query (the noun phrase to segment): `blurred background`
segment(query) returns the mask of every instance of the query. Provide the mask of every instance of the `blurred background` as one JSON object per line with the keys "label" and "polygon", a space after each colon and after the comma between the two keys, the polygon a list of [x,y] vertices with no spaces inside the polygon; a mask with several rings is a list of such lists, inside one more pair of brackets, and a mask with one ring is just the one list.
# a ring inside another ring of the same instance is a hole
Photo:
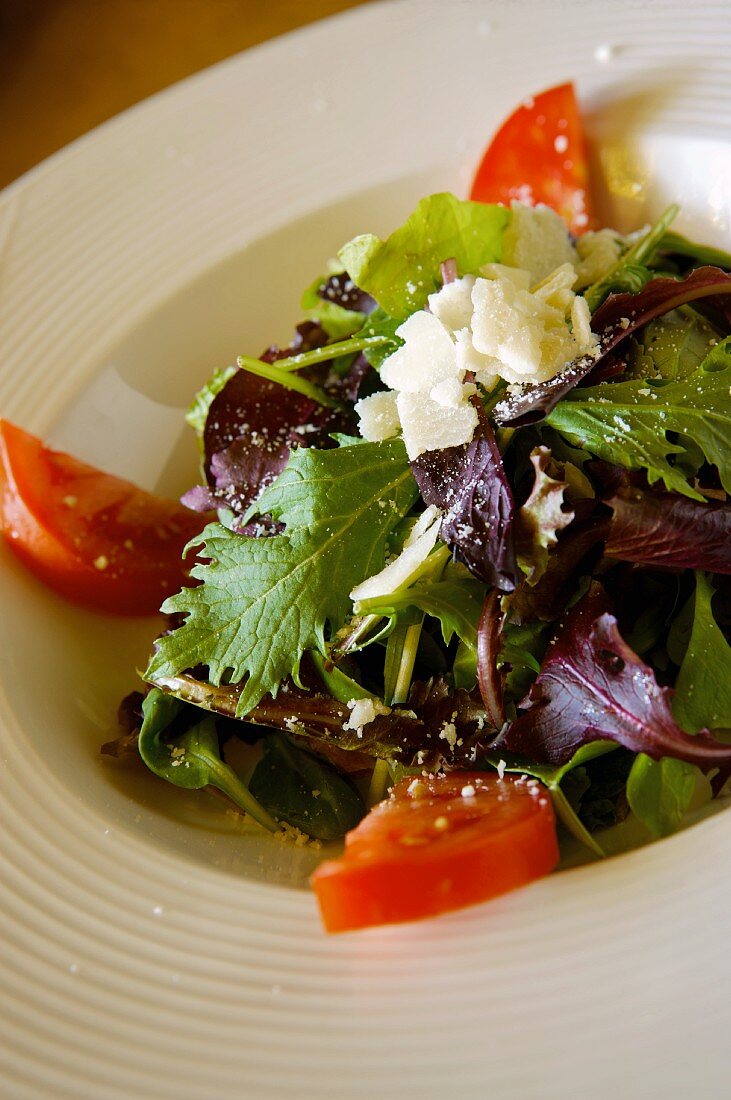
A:
{"label": "blurred background", "polygon": [[362,3],[366,0],[0,0],[0,189],[53,152],[115,114],[180,79],[264,40]]}

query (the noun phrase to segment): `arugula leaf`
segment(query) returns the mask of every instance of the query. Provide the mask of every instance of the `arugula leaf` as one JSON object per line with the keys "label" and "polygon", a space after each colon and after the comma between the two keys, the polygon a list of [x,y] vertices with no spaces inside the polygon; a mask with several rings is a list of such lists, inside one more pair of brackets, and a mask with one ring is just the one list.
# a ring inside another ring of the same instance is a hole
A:
{"label": "arugula leaf", "polygon": [[632,376],[638,378],[658,375],[669,381],[685,378],[699,367],[708,355],[709,347],[716,340],[718,335],[714,327],[690,307],[683,307],[649,323],[638,338],[632,364]]}
{"label": "arugula leaf", "polygon": [[508,749],[542,763],[564,764],[582,744],[598,740],[612,740],[634,752],[643,752],[657,760],[667,755],[710,769],[731,764],[731,748],[714,739],[705,729],[691,737],[677,725],[670,707],[672,692],[658,684],[653,671],[624,643],[600,585],[595,581],[587,594],[569,612],[552,641],[538,676],[522,705],[522,712],[494,743],[494,750]]}
{"label": "arugula leaf", "polygon": [[690,733],[695,733],[704,727],[731,728],[731,648],[713,616],[712,605],[713,590],[709,578],[698,571],[696,578],[693,623],[689,643],[676,681],[673,711],[678,722]]}
{"label": "arugula leaf", "polygon": [[367,346],[362,353],[370,365],[379,370],[384,360],[392,354],[399,347],[403,345],[404,341],[396,335],[396,330],[402,323],[401,319],[389,317],[382,308],[377,307],[365,321],[357,336],[366,340],[374,338],[380,338],[382,342]]}
{"label": "arugula leaf", "polygon": [[665,254],[683,256],[700,265],[709,265],[731,270],[731,253],[711,246],[696,243],[673,231],[666,231],[663,236],[658,246],[658,252]]}
{"label": "arugula leaf", "polygon": [[192,577],[203,582],[166,600],[165,613],[186,614],[185,623],[160,639],[145,676],[151,681],[200,665],[207,666],[211,683],[243,682],[236,715],[245,715],[269,692],[275,692],[283,678],[296,672],[305,649],[317,649],[325,653],[325,629],[338,630],[351,610],[350,590],[383,567],[387,536],[415,502],[417,492],[400,439],[330,450],[300,449],[292,453],[286,468],[252,508],[286,525],[286,532],[261,539],[236,534],[217,524],[208,525],[196,543],[205,561],[193,566]]}
{"label": "arugula leaf", "polygon": [[195,396],[185,415],[186,422],[194,429],[198,436],[202,437],[209,409],[215,397],[221,392],[228,381],[238,370],[237,366],[230,365],[224,368],[215,370],[213,376],[198,392]]}
{"label": "arugula leaf", "polygon": [[510,211],[502,206],[460,200],[450,193],[438,193],[422,199],[408,219],[384,241],[372,234],[357,236],[340,250],[338,257],[356,285],[370,294],[391,317],[403,319],[424,306],[428,295],[441,285],[440,268],[442,261],[453,258],[461,275],[477,272],[485,263],[498,262],[502,258],[503,232],[510,219]]}
{"label": "arugula leaf", "polygon": [[285,821],[312,837],[324,840],[336,840],[358,824],[366,810],[365,803],[355,788],[332,767],[305,751],[294,747],[283,734],[271,733],[263,742],[264,755],[255,768],[249,784],[251,793],[280,821]]}
{"label": "arugula leaf", "polygon": [[[731,452],[727,444],[731,434],[731,340],[730,336],[714,349],[701,367],[686,379],[664,384],[640,380],[616,383],[610,382],[568,393],[548,416],[547,422],[571,440],[607,461],[629,468],[645,470],[650,484],[663,479],[667,488],[698,500],[705,499],[685,481],[682,471],[668,463],[669,456],[684,454],[683,438],[689,438],[701,448],[707,461],[716,465],[724,488],[731,492]],[[678,443],[669,442],[667,431],[678,432]]]}
{"label": "arugula leaf", "polygon": [[144,720],[139,735],[139,753],[147,767],[157,775],[178,787],[196,790],[210,785],[223,792],[241,809],[270,831],[277,832],[277,824],[249,791],[230,766],[221,759],[217,732],[214,720],[208,716],[183,732],[175,732],[169,728],[185,708],[185,704],[153,687],[144,700],[142,706]]}
{"label": "arugula leaf", "polygon": [[697,767],[684,761],[668,757],[655,761],[643,753],[639,753],[634,760],[626,785],[627,798],[631,809],[655,837],[666,836],[676,831],[689,807],[695,791],[697,779],[701,774]]}

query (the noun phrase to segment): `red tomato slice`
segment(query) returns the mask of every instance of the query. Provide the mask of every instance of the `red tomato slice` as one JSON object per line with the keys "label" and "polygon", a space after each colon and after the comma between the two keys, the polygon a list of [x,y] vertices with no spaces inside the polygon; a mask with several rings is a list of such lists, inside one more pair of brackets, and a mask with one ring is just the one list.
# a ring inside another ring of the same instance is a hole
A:
{"label": "red tomato slice", "polygon": [[166,596],[178,590],[187,578],[181,556],[185,544],[202,530],[203,518],[179,504],[142,491],[130,483],[100,471],[68,455],[47,449],[40,440],[6,421],[0,420],[0,530],[22,563],[52,589],[71,600],[92,609],[126,615],[153,614]]}
{"label": "red tomato slice", "polygon": [[494,773],[453,772],[447,775],[399,782],[387,800],[376,806],[346,838],[344,855],[321,864],[311,878],[327,931],[338,932],[374,925],[414,920],[485,901],[549,873],[559,859],[555,820],[550,797],[543,786],[506,775],[502,780]]}
{"label": "red tomato slice", "polygon": [[509,203],[513,198],[532,204],[545,203],[563,216],[574,234],[580,234],[591,226],[591,213],[585,136],[573,85],[566,82],[525,101],[503,124],[493,138],[483,157],[473,183],[470,197],[476,201]]}

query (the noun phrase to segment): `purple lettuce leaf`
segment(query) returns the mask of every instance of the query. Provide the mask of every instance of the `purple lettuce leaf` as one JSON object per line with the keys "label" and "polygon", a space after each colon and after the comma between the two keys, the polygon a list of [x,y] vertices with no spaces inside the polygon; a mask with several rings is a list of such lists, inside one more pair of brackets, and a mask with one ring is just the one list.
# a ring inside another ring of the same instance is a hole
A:
{"label": "purple lettuce leaf", "polygon": [[469,444],[424,453],[411,462],[411,468],[423,499],[429,505],[435,505],[446,513],[440,532],[441,539],[456,551],[458,556],[476,577],[508,593],[515,588],[519,575],[513,543],[514,499],[492,428],[483,416],[474,438]]}
{"label": "purple lettuce leaf", "polygon": [[[284,468],[292,446],[333,447],[332,432],[354,433],[355,425],[353,415],[321,406],[308,397],[242,370],[238,369],[212,401],[203,431],[204,464],[207,486],[196,486],[182,499],[189,508],[204,511],[220,507],[228,508],[236,515],[242,515]],[[299,326],[293,343],[286,349],[270,346],[260,358],[271,363],[288,356],[322,346],[327,340],[327,333],[316,324],[306,322]],[[320,383],[327,379],[329,389],[353,401],[370,367],[356,360],[343,378],[328,378],[329,366],[326,362],[311,370],[312,378]]]}
{"label": "purple lettuce leaf", "polygon": [[670,756],[707,769],[722,768],[731,763],[731,746],[716,741],[706,729],[692,736],[680,729],[671,712],[672,690],[658,685],[654,673],[623,640],[603,589],[594,581],[586,595],[569,611],[550,644],[539,675],[521,705],[522,712],[498,738],[492,747],[528,756],[534,761],[559,765],[566,763],[580,746],[595,740],[611,740],[632,751],[644,753],[655,760]]}
{"label": "purple lettuce leaf", "polygon": [[719,502],[703,503],[675,493],[662,492],[625,484],[603,501],[613,511],[606,532],[605,553],[612,557],[650,567],[675,570],[696,569],[731,575],[731,505]]}
{"label": "purple lettuce leaf", "polygon": [[545,571],[535,586],[523,583],[511,597],[509,615],[511,622],[522,624],[535,620],[550,622],[559,617],[574,594],[582,574],[587,574],[601,555],[600,545],[604,537],[607,516],[599,511],[593,500],[576,500],[574,504],[574,519],[566,528],[558,533],[556,545],[548,557]]}
{"label": "purple lettuce leaf", "polygon": [[330,276],[317,290],[317,295],[325,301],[332,303],[350,311],[358,312],[368,315],[376,308],[376,302],[368,293],[357,287],[345,271]]}
{"label": "purple lettuce leaf", "polygon": [[[517,427],[539,422],[545,418],[565,395],[592,375],[591,382],[597,379],[604,365],[623,341],[650,321],[686,303],[707,297],[716,304],[731,293],[731,275],[717,267],[705,266],[696,269],[682,280],[663,277],[652,279],[637,293],[611,294],[592,316],[592,330],[599,336],[599,354],[596,358],[590,355],[577,359],[554,378],[546,382],[524,388],[522,392],[497,404],[494,411],[496,422],[502,426]],[[612,357],[612,372],[616,373],[617,359]]]}
{"label": "purple lettuce leaf", "polygon": [[[242,720],[252,725],[278,729],[327,759],[344,772],[372,770],[374,757],[398,761],[408,766],[414,763],[435,764],[444,758],[451,764],[470,761],[478,744],[483,748],[494,731],[485,725],[482,701],[474,694],[462,689],[452,690],[443,678],[413,682],[407,703],[377,716],[360,730],[343,728],[348,724],[351,712],[348,706],[323,691],[306,660],[302,666],[304,688],[288,680],[282,684],[276,698],[266,695]],[[234,718],[242,685],[212,685],[187,673],[161,679],[157,686],[185,701],[227,717]],[[454,725],[456,736],[454,744],[440,735],[448,722]]]}

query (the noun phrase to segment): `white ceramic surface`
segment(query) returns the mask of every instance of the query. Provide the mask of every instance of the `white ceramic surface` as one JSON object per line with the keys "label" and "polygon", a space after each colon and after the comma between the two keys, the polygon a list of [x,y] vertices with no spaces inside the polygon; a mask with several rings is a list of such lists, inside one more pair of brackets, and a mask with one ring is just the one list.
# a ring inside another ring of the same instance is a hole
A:
{"label": "white ceramic surface", "polygon": [[[321,932],[312,895],[301,889],[313,857],[242,830],[214,806],[100,762],[97,745],[111,732],[116,701],[133,683],[156,623],[112,621],[70,608],[37,586],[0,547],[0,1053],[0,1093],[4,1098],[110,1100],[269,1098],[460,1097],[720,1098],[728,1095],[731,815],[723,814],[632,855],[557,875],[499,901],[429,923],[329,939]],[[498,122],[526,93],[574,77],[587,114],[607,217],[629,228],[676,198],[684,207],[678,227],[731,244],[731,19],[726,1],[685,3],[401,0],[368,5],[246,53],[161,94],[53,157],[0,195],[0,413],[99,464],[171,493],[183,488],[195,469],[194,448],[181,427],[180,409],[213,368],[285,335],[298,316],[298,294],[342,240],[360,231],[387,232],[426,192],[447,187],[464,194],[479,151]]]}

